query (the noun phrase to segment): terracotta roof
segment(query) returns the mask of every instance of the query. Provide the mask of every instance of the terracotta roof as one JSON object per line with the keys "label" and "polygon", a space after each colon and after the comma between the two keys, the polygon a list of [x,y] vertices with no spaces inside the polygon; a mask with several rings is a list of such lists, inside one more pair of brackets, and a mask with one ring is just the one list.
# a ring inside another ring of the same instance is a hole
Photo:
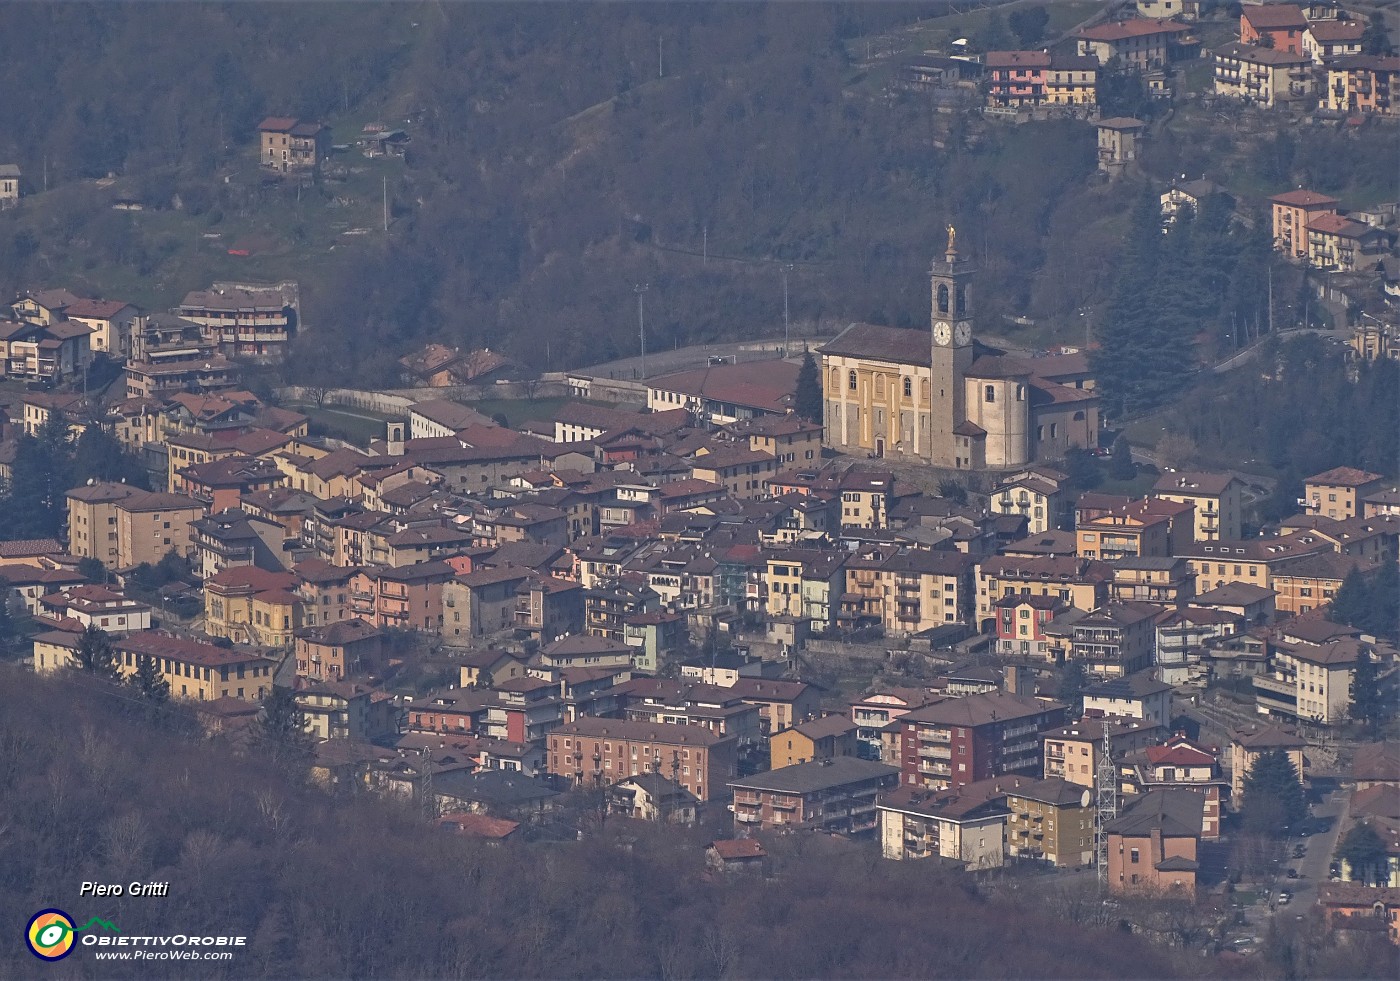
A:
{"label": "terracotta roof", "polygon": [[1304,483],[1308,485],[1314,484],[1324,486],[1349,486],[1354,487],[1361,486],[1384,479],[1382,475],[1365,471],[1353,467],[1341,466],[1304,479]]}
{"label": "terracotta roof", "polygon": [[1316,192],[1300,188],[1295,190],[1276,195],[1270,198],[1273,203],[1298,207],[1313,207],[1321,205],[1329,205],[1334,206],[1340,203],[1338,199]]}
{"label": "terracotta roof", "polygon": [[1360,41],[1364,35],[1365,25],[1360,21],[1324,20],[1309,24],[1308,31],[1317,42]]}
{"label": "terracotta roof", "polygon": [[1017,50],[1015,51],[990,51],[985,54],[985,66],[990,69],[1007,68],[1048,68],[1051,64],[1051,55],[1045,51],[1035,51]]}
{"label": "terracotta roof", "polygon": [[764,858],[767,854],[761,843],[754,839],[724,839],[711,842],[709,847],[713,849],[720,858],[726,861],[747,859]]}
{"label": "terracotta roof", "polygon": [[779,413],[787,412],[791,407],[799,366],[786,361],[763,361],[718,365],[661,376],[648,381],[648,389],[674,392],[744,407]]}
{"label": "terracotta roof", "polygon": [[888,327],[862,323],[854,323],[849,325],[836,337],[821,348],[819,354],[840,355],[903,364],[929,366],[931,362],[930,338],[926,331]]}
{"label": "terracotta roof", "polygon": [[1325,234],[1331,234],[1345,238],[1358,239],[1370,234],[1380,234],[1379,230],[1373,229],[1367,225],[1334,213],[1320,214],[1307,223],[1306,227],[1308,231],[1313,231]]}
{"label": "terracotta roof", "polygon": [[1287,4],[1260,4],[1244,6],[1241,12],[1242,19],[1247,21],[1257,31],[1265,30],[1290,29],[1305,30],[1310,25],[1303,12],[1298,6]]}
{"label": "terracotta roof", "polygon": [[1099,25],[1077,31],[1076,36],[1083,39],[1109,42],[1162,34],[1184,34],[1192,30],[1188,26],[1174,20],[1134,18],[1123,22]]}

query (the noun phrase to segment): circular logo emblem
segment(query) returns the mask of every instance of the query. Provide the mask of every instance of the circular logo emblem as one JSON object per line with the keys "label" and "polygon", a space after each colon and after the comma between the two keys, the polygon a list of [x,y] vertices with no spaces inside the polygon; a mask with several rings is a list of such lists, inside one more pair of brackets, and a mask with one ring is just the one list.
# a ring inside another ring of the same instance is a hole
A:
{"label": "circular logo emblem", "polygon": [[36,957],[48,961],[55,961],[61,959],[71,953],[75,941],[73,920],[64,912],[57,909],[45,909],[35,914],[28,923],[25,934],[27,946]]}

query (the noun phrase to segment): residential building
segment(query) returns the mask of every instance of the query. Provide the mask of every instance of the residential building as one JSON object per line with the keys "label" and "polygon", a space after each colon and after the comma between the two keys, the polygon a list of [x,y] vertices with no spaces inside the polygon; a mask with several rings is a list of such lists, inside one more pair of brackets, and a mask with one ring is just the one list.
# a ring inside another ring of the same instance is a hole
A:
{"label": "residential building", "polygon": [[1337,554],[1320,554],[1303,559],[1274,574],[1275,609],[1280,614],[1293,616],[1306,613],[1330,603],[1348,574],[1358,570],[1365,573],[1375,568],[1372,564],[1353,557]]}
{"label": "residential building", "polygon": [[297,676],[315,684],[341,681],[362,671],[379,656],[383,648],[383,633],[368,622],[355,618],[318,626],[305,627],[294,632],[294,649]]}
{"label": "residential building", "polygon": [[1146,747],[1115,759],[1122,782],[1119,791],[1129,795],[1141,794],[1160,789],[1175,789],[1196,792],[1204,797],[1201,836],[1205,841],[1220,838],[1224,794],[1230,783],[1221,774],[1218,749],[1196,743],[1180,732],[1160,744]]}
{"label": "residential building", "polygon": [[746,703],[757,706],[760,714],[760,731],[765,736],[816,717],[819,713],[821,699],[819,688],[804,682],[740,676],[727,687]]}
{"label": "residential building", "polygon": [[1290,4],[1249,4],[1241,7],[1239,32],[1241,43],[1298,55],[1303,49],[1304,37],[1309,28],[1309,21],[1300,7]]}
{"label": "residential building", "polygon": [[204,632],[211,636],[267,648],[290,648],[295,634],[301,627],[302,599],[293,592],[298,583],[296,575],[284,572],[271,572],[252,566],[240,566],[225,569],[208,577],[204,582],[205,604]]}
{"label": "residential building", "polygon": [[131,353],[131,337],[141,318],[139,308],[123,301],[79,298],[65,307],[64,314],[69,321],[90,327],[89,344],[92,354],[100,353],[115,359],[126,359]]}
{"label": "residential building", "polygon": [[54,384],[70,379],[85,372],[91,360],[90,340],[93,328],[75,321],[59,320],[49,324],[0,320],[0,373],[9,378],[26,379]]}
{"label": "residential building", "polygon": [[258,126],[259,140],[259,162],[263,168],[282,174],[300,171],[313,171],[319,168],[321,161],[329,156],[331,135],[328,128],[316,122],[300,120],[294,117],[280,117],[272,116],[264,119]]}
{"label": "residential building", "polygon": [[833,714],[798,724],[792,728],[773,733],[768,738],[770,757],[770,768],[774,770],[803,763],[859,755],[856,736],[857,724],[844,715]]}
{"label": "residential building", "polygon": [[306,722],[306,732],[322,740],[339,739],[369,742],[398,735],[401,729],[401,711],[391,694],[347,681],[329,681],[314,684],[296,691],[295,700]]}
{"label": "residential building", "polygon": [[[1315,219],[1325,214],[1336,214],[1340,203],[1338,199],[1316,192],[1300,188],[1270,198],[1272,209],[1272,222],[1274,247],[1290,258],[1306,259],[1308,251],[1307,226]],[[1221,69],[1221,63],[1217,54],[1217,80]]]}
{"label": "residential building", "polygon": [[1073,608],[1056,596],[1007,594],[996,602],[996,652],[1004,657],[1013,657],[1055,663],[1055,653],[1045,629],[1049,623]]}
{"label": "residential building", "polygon": [[1315,83],[1311,60],[1307,55],[1234,42],[1214,50],[1214,90],[1217,95],[1241,100],[1264,109],[1309,105],[1315,98]]}
{"label": "residential building", "polygon": [[183,557],[192,553],[191,524],[203,514],[203,504],[185,496],[139,490],[126,484],[97,483],[69,490],[66,496],[69,516],[69,550],[75,557],[96,559],[109,569],[124,569],[144,563],[155,564],[172,551]]}
{"label": "residential building", "polygon": [[124,678],[136,673],[138,656],[149,656],[164,680],[169,683],[172,698],[207,700],[226,697],[260,700],[271,692],[276,662],[248,648],[225,648],[177,637],[158,631],[145,631],[113,639],[112,644],[121,673]]}
{"label": "residential building", "polygon": [[906,713],[898,719],[901,727],[901,784],[938,789],[957,788],[977,780],[1014,773],[1037,774],[1041,763],[1040,732],[1064,724],[1065,705],[1033,698],[997,692],[946,699]]}
{"label": "residential building", "polygon": [[1007,853],[1014,857],[1043,861],[1057,868],[1076,868],[1093,864],[1094,858],[1094,832],[1097,811],[1094,790],[1056,777],[1041,779],[1017,775],[997,777],[961,788],[969,796],[992,795],[1003,801],[1008,814],[1006,830]]}
{"label": "residential building", "polygon": [[891,727],[898,731],[897,720],[905,714],[941,697],[926,689],[900,688],[882,692],[872,692],[851,703],[851,719],[856,725],[857,754],[864,758],[898,763],[898,754],[886,759],[883,750],[884,732]]}
{"label": "residential building", "polygon": [[[40,596],[39,606],[44,615],[55,620],[70,618],[82,629],[92,626],[111,634],[123,634],[150,629],[152,625],[152,609],[148,604],[126,597],[122,592],[100,585],[78,585]],[[0,570],[0,582],[9,583],[2,574],[7,570]],[[8,595],[0,601],[9,603]]]}
{"label": "residential building", "polygon": [[1317,901],[1328,929],[1332,931],[1346,931],[1364,935],[1372,932],[1383,933],[1391,944],[1400,946],[1400,887],[1374,887],[1355,882],[1329,882],[1319,884]]}
{"label": "residential building", "polygon": [[1104,678],[1118,678],[1141,671],[1153,664],[1153,644],[1155,640],[1154,619],[1161,611],[1155,605],[1132,602],[1109,602],[1083,616],[1076,610],[1068,611],[1069,618],[1064,624],[1065,614],[1045,626],[1047,655],[1060,664],[1072,659],[1082,662],[1089,673]]}
{"label": "residential building", "polygon": [[1135,18],[1120,22],[1109,22],[1075,31],[1079,55],[1097,58],[1098,65],[1105,65],[1117,58],[1117,63],[1140,72],[1163,68],[1176,57],[1177,50],[1189,41],[1192,29],[1178,20]]}
{"label": "residential building", "polygon": [[1384,476],[1344,465],[1304,479],[1304,496],[1309,510],[1324,517],[1342,520],[1362,515],[1362,501],[1368,494],[1384,489],[1388,481]]}
{"label": "residential building", "polygon": [[547,575],[533,574],[517,587],[514,626],[517,634],[546,644],[567,634],[579,632],[583,628],[584,612],[584,596],[582,587],[578,582]]}
{"label": "residential building", "polygon": [[1358,55],[1338,59],[1326,65],[1326,86],[1322,101],[1325,107],[1336,112],[1372,114],[1393,119],[1400,115],[1400,56]]}
{"label": "residential building", "polygon": [[548,733],[548,773],[582,787],[610,785],[641,773],[664,772],[679,756],[679,770],[674,780],[703,803],[725,793],[726,783],[735,775],[737,736],[720,736],[702,727],[583,717]]}
{"label": "residential building", "polygon": [[609,788],[609,808],[623,816],[638,820],[693,826],[696,822],[699,800],[685,788],[656,772],[639,774],[620,781]]}
{"label": "residential building", "polygon": [[1064,517],[1066,500],[1062,485],[1068,479],[1064,474],[1046,467],[1033,467],[1010,476],[995,486],[990,496],[989,506],[992,513],[1025,516],[1028,522],[1028,533],[1032,535],[1041,534],[1060,527]]}
{"label": "residential building", "polygon": [[1172,719],[1173,687],[1156,679],[1152,671],[1144,670],[1090,686],[1083,694],[1084,713],[1142,720],[1149,725],[1168,726]]}
{"label": "residential building", "polygon": [[376,626],[438,633],[443,625],[442,586],[454,576],[454,570],[444,562],[434,561],[401,568],[377,567],[359,568],[350,580],[351,615],[364,619]]}
{"label": "residential building", "polygon": [[1178,554],[1193,541],[1195,531],[1194,504],[1155,498],[1144,498],[1103,512],[1091,518],[1081,516],[1076,519],[1076,553],[1083,558],[1112,561],[1130,556],[1149,557],[1163,557]]}
{"label": "residential building", "polygon": [[1217,184],[1204,179],[1190,181],[1184,180],[1173,180],[1169,189],[1160,196],[1162,218],[1165,224],[1172,224],[1183,210],[1190,210],[1193,215],[1200,215],[1204,204],[1208,199],[1218,195],[1227,197],[1232,210],[1234,203]]}
{"label": "residential building", "polygon": [[706,866],[711,870],[725,874],[762,874],[767,862],[767,853],[758,839],[722,839],[711,842],[706,849]]}
{"label": "residential building", "polygon": [[[1358,661],[1363,656],[1386,662],[1394,653],[1386,646],[1365,642],[1359,638],[1359,631],[1318,620],[1295,620],[1288,623],[1269,646],[1268,672],[1255,675],[1253,681],[1258,709],[1279,718],[1323,726],[1340,725],[1349,719],[1351,681]],[[1319,628],[1330,628],[1330,636],[1321,636]]]}
{"label": "residential building", "polygon": [[1261,755],[1281,751],[1289,758],[1301,783],[1305,783],[1306,777],[1304,751],[1307,743],[1294,732],[1277,725],[1259,723],[1244,727],[1232,728],[1229,733],[1230,750],[1230,795],[1237,808],[1243,799],[1245,778]]}
{"label": "residential building", "polygon": [[518,602],[517,592],[523,583],[533,575],[533,569],[505,566],[497,568],[480,569],[464,575],[458,575],[442,584],[444,619],[442,633],[445,643],[469,645],[474,641],[512,629],[515,625]]}
{"label": "residential building", "polygon": [[195,566],[201,576],[209,577],[225,569],[247,566],[273,571],[284,569],[290,564],[291,554],[284,550],[285,539],[280,525],[248,514],[240,510],[229,510],[210,515],[190,523],[190,535]]}
{"label": "residential building", "polygon": [[1038,596],[1052,596],[1081,611],[1096,609],[1107,600],[1112,567],[1104,562],[1069,556],[1052,555],[1041,557],[1009,556],[991,556],[978,563],[978,571],[976,620],[980,631],[995,630],[996,603],[1007,595]]}
{"label": "residential building", "polygon": [[1110,892],[1121,895],[1179,895],[1194,899],[1199,867],[1198,853],[1205,799],[1199,793],[1177,790],[1153,790],[1129,802],[1121,815],[1107,823],[1108,849],[1108,880]]}
{"label": "residential building", "polygon": [[811,466],[821,459],[822,427],[818,424],[807,421],[794,414],[755,417],[724,426],[724,432],[738,440],[747,441],[750,450],[768,453],[775,457],[778,467],[797,466]]}
{"label": "residential building", "polygon": [[899,770],[895,767],[855,757],[838,757],[794,765],[729,782],[736,829],[773,830],[777,829],[814,830],[854,837],[871,833],[878,827],[877,798],[881,792],[899,786]]}
{"label": "residential building", "polygon": [[1194,538],[1197,542],[1240,538],[1242,517],[1242,482],[1233,475],[1197,472],[1177,472],[1164,474],[1153,487],[1153,496],[1161,499],[1194,505],[1195,526]]}
{"label": "residential building", "polygon": [[0,164],[0,210],[13,207],[17,204],[20,198],[20,191],[21,169],[17,164]]}
{"label": "residential building", "polygon": [[1111,600],[1126,602],[1144,602],[1179,609],[1190,602],[1195,593],[1196,574],[1187,559],[1171,557],[1127,557],[1113,563],[1113,577],[1109,585]]}
{"label": "residential building", "polygon": [[1197,544],[1176,554],[1188,558],[1197,576],[1196,589],[1198,597],[1228,584],[1241,584],[1272,590],[1273,576],[1310,557],[1333,551],[1331,543],[1315,533],[1299,532],[1271,538],[1227,540]]}
{"label": "residential building", "polygon": [[214,283],[209,290],[189,292],[175,312],[181,318],[200,325],[205,340],[214,345],[220,354],[265,361],[282,359],[298,327],[300,306],[298,284],[293,281],[274,284]]}
{"label": "residential building", "polygon": [[969,794],[959,790],[937,791],[902,784],[881,794],[877,802],[882,853],[887,860],[915,860],[935,857],[957,861],[972,870],[1002,867],[1005,863],[1005,842],[1008,811],[1003,798]]}
{"label": "residential building", "polygon": [[1087,715],[1074,723],[1042,733],[1044,776],[1063,779],[1078,786],[1092,788],[1097,787],[1097,770],[1102,751],[1106,726],[1112,757],[1117,760],[1132,752],[1156,744],[1168,734],[1165,726],[1138,718],[1108,716],[1092,717]]}
{"label": "residential building", "polygon": [[507,651],[492,649],[470,651],[457,656],[460,674],[460,684],[463,688],[474,687],[489,689],[501,682],[527,675],[525,657]]}
{"label": "residential building", "polygon": [[1393,238],[1386,230],[1336,214],[1323,214],[1312,219],[1307,226],[1307,262],[1315,268],[1332,271],[1347,272],[1373,271],[1377,262],[1389,254]]}

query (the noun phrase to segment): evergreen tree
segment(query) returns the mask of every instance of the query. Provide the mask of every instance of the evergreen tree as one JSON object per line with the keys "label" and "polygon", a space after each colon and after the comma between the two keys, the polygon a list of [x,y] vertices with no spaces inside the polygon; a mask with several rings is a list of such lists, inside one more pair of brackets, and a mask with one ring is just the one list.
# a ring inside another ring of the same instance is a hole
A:
{"label": "evergreen tree", "polygon": [[1124,481],[1131,481],[1136,477],[1137,473],[1136,467],[1133,461],[1131,444],[1126,436],[1120,435],[1115,441],[1112,448],[1111,469],[1110,473],[1115,480]]}
{"label": "evergreen tree", "polygon": [[968,491],[966,486],[958,480],[949,478],[942,478],[938,484],[938,496],[960,505],[966,505],[968,500]]}
{"label": "evergreen tree", "polygon": [[116,439],[99,426],[88,425],[72,446],[71,480],[73,485],[84,484],[87,480],[124,482],[143,489],[148,487],[147,471]]}
{"label": "evergreen tree", "polygon": [[1067,452],[1064,462],[1064,468],[1070,486],[1080,491],[1090,490],[1101,485],[1103,477],[1099,459],[1082,449],[1072,448]]}
{"label": "evergreen tree", "polygon": [[1372,634],[1392,640],[1400,639],[1400,609],[1395,600],[1400,594],[1400,568],[1393,562],[1383,562],[1371,582],[1366,611],[1360,623],[1353,624]]}
{"label": "evergreen tree", "polygon": [[804,356],[797,379],[794,403],[794,408],[797,415],[811,422],[821,424],[823,420],[823,396],[818,366],[812,353],[808,351]]}
{"label": "evergreen tree", "polygon": [[1349,571],[1330,603],[1329,618],[1334,622],[1357,627],[1367,615],[1371,597],[1370,587],[1361,569],[1357,567]]}
{"label": "evergreen tree", "polygon": [[296,700],[292,689],[275,685],[262,702],[262,711],[255,731],[257,741],[272,759],[282,765],[292,767],[306,764],[309,760],[313,739],[306,731],[306,719]]}
{"label": "evergreen tree", "polygon": [[1307,814],[1306,802],[1297,771],[1286,753],[1280,750],[1261,754],[1245,776],[1243,784],[1243,814],[1246,827],[1250,830],[1274,836],[1283,836],[1287,827],[1301,821]]}
{"label": "evergreen tree", "polygon": [[1023,48],[1029,49],[1042,39],[1049,21],[1049,11],[1043,6],[1033,6],[1015,10],[1009,15],[1007,23]]}
{"label": "evergreen tree", "polygon": [[65,493],[74,485],[71,478],[71,429],[62,413],[51,412],[48,419],[34,436],[23,435],[18,443],[6,495],[0,505],[0,517],[7,538],[36,538],[57,537],[61,531],[66,507]]}
{"label": "evergreen tree", "polygon": [[8,656],[10,652],[15,633],[15,623],[8,599],[0,599],[0,657]]}
{"label": "evergreen tree", "polygon": [[1075,659],[1068,659],[1059,671],[1057,700],[1068,705],[1071,718],[1078,719],[1083,713],[1083,695],[1089,684],[1088,674],[1082,661]]}
{"label": "evergreen tree", "polygon": [[1347,834],[1338,848],[1338,854],[1349,866],[1351,879],[1366,884],[1380,884],[1386,880],[1388,869],[1388,857],[1384,842],[1370,825],[1359,821]]}
{"label": "evergreen tree", "polygon": [[90,582],[103,584],[106,580],[106,569],[98,559],[86,557],[78,561],[77,572]]}
{"label": "evergreen tree", "polygon": [[170,683],[162,677],[156,666],[154,659],[143,653],[137,655],[134,674],[128,679],[128,683],[139,692],[143,698],[156,704],[162,704],[168,700],[170,695]]}
{"label": "evergreen tree", "polygon": [[1368,55],[1377,55],[1384,56],[1392,54],[1394,49],[1382,15],[1378,12],[1373,12],[1370,16],[1366,27],[1363,32],[1361,40],[1362,53]]}
{"label": "evergreen tree", "polygon": [[1353,673],[1350,688],[1350,715],[1353,720],[1363,725],[1372,733],[1377,733],[1391,715],[1391,696],[1378,683],[1376,662],[1368,649],[1362,647]]}
{"label": "evergreen tree", "polygon": [[116,678],[119,672],[114,652],[107,633],[94,625],[89,625],[83,633],[76,652],[77,666],[80,670],[106,678]]}

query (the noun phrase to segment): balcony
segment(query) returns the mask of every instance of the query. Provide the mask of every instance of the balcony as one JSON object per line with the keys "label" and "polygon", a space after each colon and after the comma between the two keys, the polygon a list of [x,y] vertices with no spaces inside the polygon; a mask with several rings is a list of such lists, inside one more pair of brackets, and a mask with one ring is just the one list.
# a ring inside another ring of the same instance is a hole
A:
{"label": "balcony", "polygon": [[920,746],[918,754],[921,758],[946,760],[951,759],[951,751],[950,747],[936,747]]}

